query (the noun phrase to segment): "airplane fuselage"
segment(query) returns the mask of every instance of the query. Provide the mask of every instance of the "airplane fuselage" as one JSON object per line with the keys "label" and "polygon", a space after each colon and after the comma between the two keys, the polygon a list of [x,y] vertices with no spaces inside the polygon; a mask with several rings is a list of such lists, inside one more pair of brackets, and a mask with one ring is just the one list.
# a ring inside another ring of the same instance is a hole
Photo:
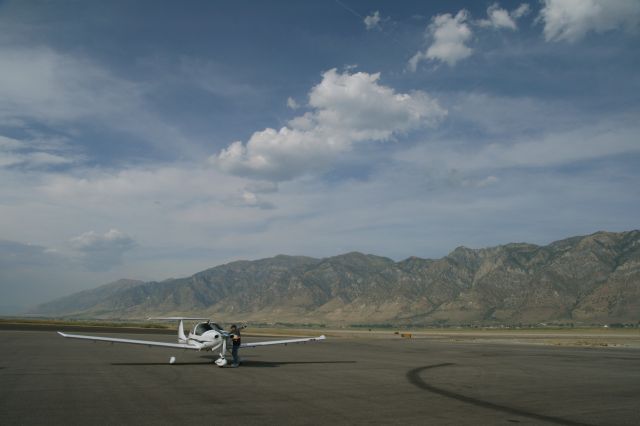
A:
{"label": "airplane fuselage", "polygon": [[225,337],[221,335],[218,331],[214,330],[210,330],[198,335],[193,333],[193,331],[188,334],[186,341],[187,344],[202,345],[203,349],[215,351],[217,349],[223,344]]}

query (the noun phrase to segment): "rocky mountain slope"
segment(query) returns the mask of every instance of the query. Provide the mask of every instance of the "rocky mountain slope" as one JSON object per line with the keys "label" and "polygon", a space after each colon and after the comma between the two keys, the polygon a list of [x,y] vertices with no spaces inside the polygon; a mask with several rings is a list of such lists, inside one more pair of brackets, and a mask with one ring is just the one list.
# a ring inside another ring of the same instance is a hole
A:
{"label": "rocky mountain slope", "polygon": [[153,282],[121,281],[79,293],[39,306],[36,311],[45,315],[109,318],[130,318],[151,315],[208,315],[224,321],[237,320],[264,322],[320,323],[334,324],[401,323],[409,324],[530,323],[557,321],[581,323],[626,322],[637,323],[640,319],[640,230],[620,233],[599,232],[589,236],[569,238],[546,246],[518,243],[483,249],[458,248],[442,259],[433,260],[414,257],[398,262],[382,257],[354,252],[324,259],[283,255],[255,261],[239,261],[205,270],[187,278]]}

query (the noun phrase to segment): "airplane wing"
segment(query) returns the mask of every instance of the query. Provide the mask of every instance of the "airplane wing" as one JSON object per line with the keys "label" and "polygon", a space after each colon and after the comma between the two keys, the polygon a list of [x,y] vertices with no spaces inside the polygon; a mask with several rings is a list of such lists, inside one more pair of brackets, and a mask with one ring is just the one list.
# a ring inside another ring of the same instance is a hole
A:
{"label": "airplane wing", "polygon": [[150,317],[146,319],[149,320],[207,320],[210,318],[202,317]]}
{"label": "airplane wing", "polygon": [[63,337],[96,341],[103,341],[117,343],[133,344],[149,346],[154,346],[175,348],[184,349],[201,350],[203,346],[192,344],[188,344],[172,343],[152,341],[129,339],[114,338],[69,334],[59,332],[57,333]]}
{"label": "airplane wing", "polygon": [[249,348],[262,346],[277,345],[284,345],[298,343],[314,342],[324,340],[327,338],[323,335],[319,336],[320,337],[294,339],[269,341],[245,343],[241,344],[240,348]]}

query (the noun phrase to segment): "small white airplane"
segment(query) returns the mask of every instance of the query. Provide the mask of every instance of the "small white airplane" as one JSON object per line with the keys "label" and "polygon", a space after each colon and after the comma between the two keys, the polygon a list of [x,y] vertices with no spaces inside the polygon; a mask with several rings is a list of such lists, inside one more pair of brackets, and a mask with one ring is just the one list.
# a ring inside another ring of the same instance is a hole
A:
{"label": "small white airplane", "polygon": [[[206,318],[170,317],[162,317],[160,318],[149,318],[149,320],[179,320],[178,335],[178,343],[172,343],[153,341],[104,337],[70,334],[58,332],[62,337],[88,340],[141,345],[195,350],[200,351],[205,350],[215,351],[220,348],[219,358],[214,361],[217,366],[222,367],[226,366],[228,362],[225,356],[227,351],[228,341],[234,336],[226,331],[219,325]],[[250,348],[262,346],[277,345],[284,345],[296,343],[314,342],[324,340],[326,337],[322,335],[318,337],[243,343],[241,344],[240,348]],[[189,336],[185,335],[183,322],[184,320],[207,321],[197,323],[189,333]],[[169,361],[172,365],[175,361],[175,357],[171,357]]]}

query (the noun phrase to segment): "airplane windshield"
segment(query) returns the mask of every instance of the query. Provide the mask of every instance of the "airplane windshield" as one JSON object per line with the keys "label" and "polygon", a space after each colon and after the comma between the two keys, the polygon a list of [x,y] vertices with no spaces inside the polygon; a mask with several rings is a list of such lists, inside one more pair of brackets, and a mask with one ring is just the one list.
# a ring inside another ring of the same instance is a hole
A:
{"label": "airplane windshield", "polygon": [[218,324],[212,323],[201,323],[197,324],[194,330],[194,334],[199,335],[201,335],[208,331],[213,330],[222,330],[222,329]]}
{"label": "airplane windshield", "polygon": [[208,323],[201,323],[196,325],[194,332],[194,334],[199,335],[201,335],[208,331],[213,330],[215,329]]}

